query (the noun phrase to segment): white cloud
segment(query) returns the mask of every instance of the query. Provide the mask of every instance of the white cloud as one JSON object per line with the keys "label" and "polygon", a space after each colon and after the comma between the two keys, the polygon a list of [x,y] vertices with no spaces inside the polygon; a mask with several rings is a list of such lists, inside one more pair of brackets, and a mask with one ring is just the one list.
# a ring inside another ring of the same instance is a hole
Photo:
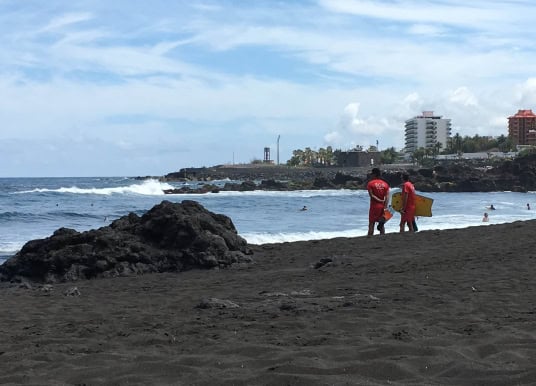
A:
{"label": "white cloud", "polygon": [[528,109],[528,106],[536,107],[536,76],[528,79],[522,84],[517,87],[517,93],[516,98],[521,107],[519,109]]}
{"label": "white cloud", "polygon": [[[52,0],[22,7],[20,2],[0,2],[0,98],[0,119],[2,126],[0,141],[14,150],[4,154],[0,174],[42,174],[68,167],[65,158],[72,157],[69,173],[105,174],[139,170],[139,174],[164,173],[183,166],[218,164],[233,159],[243,162],[262,157],[263,146],[274,147],[275,138],[281,134],[281,158],[285,161],[294,149],[330,144],[344,148],[373,145],[403,147],[403,122],[427,109],[452,119],[454,129],[464,135],[505,135],[505,118],[521,109],[536,108],[536,80],[533,67],[536,55],[532,48],[536,33],[531,24],[536,6],[528,1],[381,1],[323,0],[316,3],[290,2],[251,2],[239,4],[214,2],[190,3],[105,1],[101,0],[74,3]],[[41,170],[32,163],[28,148],[47,159],[48,170]],[[99,154],[99,162],[91,162],[86,154]]]}
{"label": "white cloud", "polygon": [[83,13],[67,13],[58,17],[56,17],[52,20],[44,27],[40,30],[43,32],[47,31],[51,31],[61,29],[67,26],[73,25],[78,23],[90,20],[92,18],[92,14],[88,12]]}
{"label": "white cloud", "polygon": [[409,27],[408,32],[412,34],[419,35],[434,36],[441,35],[445,33],[445,29],[440,26],[428,24],[414,24]]}
{"label": "white cloud", "polygon": [[474,1],[470,2],[452,1],[439,2],[435,1],[376,1],[346,0],[322,0],[318,2],[331,11],[376,18],[408,22],[418,22],[425,20],[431,23],[436,23],[466,26],[473,28],[484,23],[488,24],[504,22],[504,18],[514,14],[508,1],[497,1],[493,7],[488,1]]}
{"label": "white cloud", "polygon": [[391,125],[386,118],[378,118],[371,116],[364,118],[360,117],[360,103],[356,102],[352,102],[347,105],[342,112],[341,117],[336,129],[327,133],[324,137],[324,142],[331,146],[338,146],[344,149],[348,149],[358,145],[366,147],[371,145],[375,145],[378,138],[382,136],[385,130],[389,129]]}
{"label": "white cloud", "polygon": [[455,104],[460,104],[464,106],[478,106],[478,101],[475,95],[466,87],[459,87],[451,93],[449,101]]}
{"label": "white cloud", "polygon": [[364,121],[358,117],[360,103],[349,103],[344,109],[341,119],[340,125],[342,129],[351,132],[355,133],[366,132],[367,129],[364,124]]}

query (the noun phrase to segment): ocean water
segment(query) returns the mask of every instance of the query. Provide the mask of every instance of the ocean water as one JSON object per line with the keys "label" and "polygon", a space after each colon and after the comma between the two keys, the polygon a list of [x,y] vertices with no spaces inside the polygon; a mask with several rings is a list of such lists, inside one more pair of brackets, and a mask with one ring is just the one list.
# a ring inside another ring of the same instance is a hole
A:
{"label": "ocean water", "polygon": [[[183,183],[165,183],[154,180],[139,180],[121,177],[115,178],[0,178],[0,263],[14,254],[29,240],[48,237],[58,228],[65,227],[83,231],[108,225],[114,220],[131,212],[141,215],[163,200],[178,202],[185,200],[196,200],[209,210],[229,216],[242,237],[252,244],[345,237],[364,236],[367,232],[369,199],[366,191],[337,190],[277,192],[256,191],[252,192],[227,192],[200,194],[165,195],[162,190],[188,185]],[[503,223],[536,218],[536,193],[495,192],[491,193],[423,193],[434,199],[433,217],[417,219],[419,230],[458,228],[480,225]],[[386,224],[386,233],[398,232],[399,214]],[[481,222],[484,212],[488,212],[490,217],[489,224]],[[492,204],[497,210],[491,211],[485,208]],[[307,211],[300,210],[304,205],[308,207]],[[228,181],[215,181],[221,185]],[[527,203],[532,207],[527,211]]]}

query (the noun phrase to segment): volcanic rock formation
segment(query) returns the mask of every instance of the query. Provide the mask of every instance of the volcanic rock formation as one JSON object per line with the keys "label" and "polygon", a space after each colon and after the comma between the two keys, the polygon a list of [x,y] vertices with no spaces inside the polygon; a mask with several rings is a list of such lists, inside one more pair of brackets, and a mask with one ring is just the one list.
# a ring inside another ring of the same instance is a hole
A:
{"label": "volcanic rock formation", "polygon": [[195,201],[183,201],[179,203],[164,201],[141,216],[131,213],[116,220],[109,226],[80,233],[72,229],[60,228],[50,237],[27,242],[19,252],[0,266],[0,280],[31,281],[45,283],[72,281],[102,277],[109,277],[156,272],[177,272],[195,268],[226,267],[238,262],[250,262],[250,250],[245,239],[239,236],[230,218],[224,215],[212,213]]}

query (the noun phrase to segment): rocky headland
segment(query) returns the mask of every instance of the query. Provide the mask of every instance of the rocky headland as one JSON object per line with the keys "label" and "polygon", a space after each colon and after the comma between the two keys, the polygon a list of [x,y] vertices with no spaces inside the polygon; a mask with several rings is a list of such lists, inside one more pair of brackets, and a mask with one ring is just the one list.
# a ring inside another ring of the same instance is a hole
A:
{"label": "rocky headland", "polygon": [[[275,190],[287,191],[291,190],[338,189],[365,189],[371,167],[349,168],[325,167],[294,167],[270,165],[245,165],[243,166],[218,166],[207,168],[187,168],[165,175],[161,180],[168,181],[199,181],[204,182],[197,188],[186,187],[166,190],[167,194],[200,193],[227,191]],[[536,190],[536,155],[533,154],[501,162],[491,166],[479,165],[466,161],[451,161],[428,168],[417,167],[413,165],[379,165],[383,172],[383,177],[392,187],[402,184],[401,174],[405,172],[409,173],[417,190],[425,192],[473,192],[514,191],[523,192]],[[215,185],[212,181],[230,179],[223,187]]]}

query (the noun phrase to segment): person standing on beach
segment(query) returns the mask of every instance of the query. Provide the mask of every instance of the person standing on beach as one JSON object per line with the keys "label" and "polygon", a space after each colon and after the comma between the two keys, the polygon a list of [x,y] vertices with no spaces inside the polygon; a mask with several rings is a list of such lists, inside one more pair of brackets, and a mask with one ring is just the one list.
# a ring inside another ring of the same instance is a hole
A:
{"label": "person standing on beach", "polygon": [[405,225],[407,224],[410,232],[415,232],[413,224],[415,220],[415,190],[414,185],[410,182],[408,173],[404,173],[402,176],[403,183],[402,186],[402,208],[400,211],[401,215],[400,228],[400,233],[405,233]]}
{"label": "person standing on beach", "polygon": [[373,168],[371,172],[371,180],[367,183],[367,188],[370,198],[369,217],[368,236],[372,236],[374,232],[374,226],[377,221],[378,223],[378,229],[381,234],[385,234],[385,229],[384,225],[385,221],[384,217],[384,212],[388,204],[389,186],[387,182],[381,179],[381,172],[379,168]]}

